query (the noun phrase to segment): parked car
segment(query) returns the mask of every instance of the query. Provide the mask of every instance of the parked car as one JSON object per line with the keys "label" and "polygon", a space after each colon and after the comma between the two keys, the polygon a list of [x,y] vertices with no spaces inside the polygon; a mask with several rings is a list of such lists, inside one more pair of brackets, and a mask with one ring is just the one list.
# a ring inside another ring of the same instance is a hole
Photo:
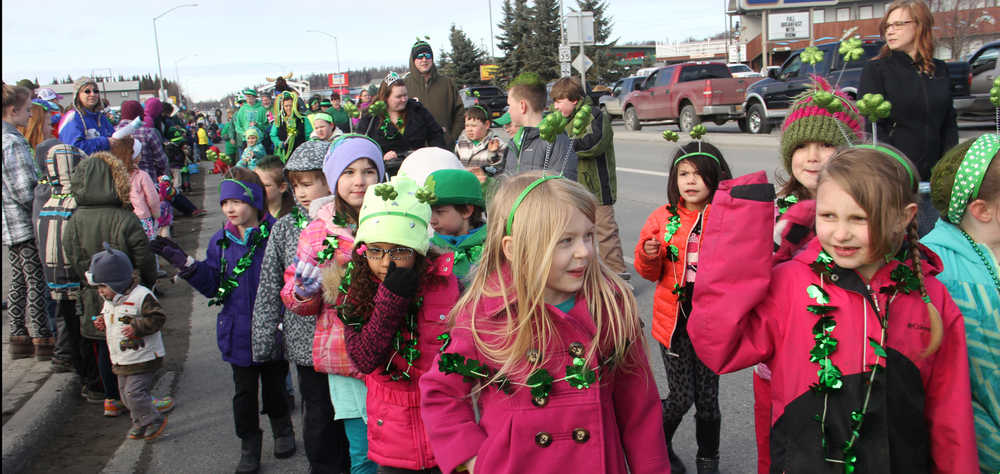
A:
{"label": "parked car", "polygon": [[599,105],[604,113],[609,117],[613,118],[622,116],[623,110],[623,105],[625,97],[636,88],[636,87],[646,76],[633,76],[617,80],[613,87],[610,94],[599,98]]}
{"label": "parked car", "polygon": [[660,68],[645,78],[635,90],[627,95],[623,107],[623,112],[626,128],[630,130],[640,130],[642,121],[668,121],[677,123],[682,131],[686,132],[702,121],[710,120],[721,126],[731,119],[740,119],[744,117],[743,104],[746,88],[761,78],[733,78],[725,64],[720,62],[687,62]]}
{"label": "parked car", "polygon": [[754,71],[748,66],[744,64],[740,63],[728,63],[727,67],[733,77],[764,77],[759,73]]}
{"label": "parked car", "polygon": [[759,72],[760,77],[769,77],[770,75],[770,71],[775,70],[780,70],[782,66],[765,66],[767,67],[763,67]]}
{"label": "parked car", "polygon": [[[806,90],[812,81],[810,76],[814,74],[823,78],[855,100],[860,83],[861,73],[866,62],[877,56],[884,43],[881,39],[866,39],[862,41],[863,54],[861,58],[845,63],[839,52],[840,41],[816,45],[823,54],[823,60],[814,66],[801,61],[800,55],[803,50],[794,51],[780,68],[769,70],[769,76],[747,88],[744,108],[747,118],[739,123],[742,131],[753,133],[769,133],[771,127],[784,119],[794,99]],[[948,63],[952,84],[952,97],[957,98],[968,96],[967,62]]]}
{"label": "parked car", "polygon": [[968,100],[955,99],[956,112],[965,118],[986,119],[993,120],[995,116],[994,108],[989,99],[989,92],[996,77],[1000,76],[1000,70],[997,59],[1000,54],[1000,41],[994,41],[986,44],[981,47],[969,57],[970,96]]}
{"label": "parked car", "polygon": [[495,86],[473,86],[465,88],[459,90],[459,94],[463,102],[463,107],[468,108],[474,105],[479,105],[486,109],[489,119],[494,119],[501,116],[505,112],[507,105],[507,95],[503,90]]}

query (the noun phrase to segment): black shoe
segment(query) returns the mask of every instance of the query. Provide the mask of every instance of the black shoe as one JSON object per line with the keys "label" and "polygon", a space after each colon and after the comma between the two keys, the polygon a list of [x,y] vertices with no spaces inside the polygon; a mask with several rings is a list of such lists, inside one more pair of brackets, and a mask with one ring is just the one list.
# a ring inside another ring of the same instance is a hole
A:
{"label": "black shoe", "polygon": [[717,456],[713,458],[705,458],[697,457],[696,460],[697,474],[719,474],[719,457]]}
{"label": "black shoe", "polygon": [[296,445],[292,422],[289,414],[282,418],[271,418],[271,425],[274,441],[274,457],[280,459],[288,458],[294,455],[296,451]]}
{"label": "black shoe", "polygon": [[258,431],[257,433],[245,439],[241,439],[241,455],[239,463],[236,470],[236,474],[254,474],[259,471],[261,454],[262,438],[262,433]]}
{"label": "black shoe", "polygon": [[671,474],[683,474],[686,472],[686,468],[682,461],[676,455],[672,449],[672,447],[668,446],[668,453],[670,462],[671,470]]}

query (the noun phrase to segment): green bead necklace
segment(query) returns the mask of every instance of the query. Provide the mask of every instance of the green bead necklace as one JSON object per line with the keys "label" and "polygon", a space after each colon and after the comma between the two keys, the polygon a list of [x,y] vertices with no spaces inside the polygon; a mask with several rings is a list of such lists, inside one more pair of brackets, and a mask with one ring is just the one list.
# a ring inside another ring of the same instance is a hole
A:
{"label": "green bead necklace", "polygon": [[238,261],[236,265],[233,269],[230,277],[226,278],[226,268],[227,262],[225,258],[225,251],[228,247],[230,243],[229,239],[224,236],[218,240],[217,244],[220,248],[219,278],[220,280],[216,294],[208,303],[209,306],[218,305],[222,305],[239,285],[238,279],[252,264],[253,257],[257,249],[259,244],[266,241],[269,235],[269,230],[266,222],[260,225],[259,232],[251,237],[251,242],[247,251]]}
{"label": "green bead necklace", "polygon": [[980,245],[974,241],[972,237],[962,229],[959,229],[962,234],[972,247],[975,252],[979,257],[990,276],[997,291],[1000,292],[1000,278],[997,271],[991,269],[991,262],[983,252]]}

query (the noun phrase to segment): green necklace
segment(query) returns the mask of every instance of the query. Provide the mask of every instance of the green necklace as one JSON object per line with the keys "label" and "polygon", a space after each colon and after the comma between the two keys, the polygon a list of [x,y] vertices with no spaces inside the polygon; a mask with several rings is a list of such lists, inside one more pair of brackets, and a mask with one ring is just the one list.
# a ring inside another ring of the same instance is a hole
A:
{"label": "green necklace", "polygon": [[679,257],[679,248],[675,245],[671,244],[671,240],[680,227],[681,226],[680,217],[676,206],[667,204],[667,209],[670,214],[667,221],[664,234],[664,241],[667,246],[667,259],[673,262],[677,261]]}
{"label": "green necklace", "polygon": [[296,205],[293,209],[291,213],[295,221],[295,227],[301,230],[306,228],[309,222],[307,215]]}
{"label": "green necklace", "polygon": [[788,196],[776,199],[776,205],[778,212],[779,216],[785,214],[788,210],[791,207],[799,202],[799,199],[794,195],[790,195]]}
{"label": "green necklace", "polygon": [[971,236],[967,234],[963,229],[959,229],[962,234],[972,247],[975,252],[979,257],[990,276],[997,291],[1000,292],[1000,278],[997,271],[991,270],[991,262],[983,252],[980,245],[973,240]]}
{"label": "green necklace", "polygon": [[400,134],[405,133],[404,122],[402,118],[398,118],[394,125],[387,115],[381,124],[380,129],[385,137],[387,139],[391,140],[397,138]]}
{"label": "green necklace", "polygon": [[247,252],[239,259],[236,265],[233,269],[230,277],[226,278],[226,268],[227,262],[225,258],[225,252],[230,243],[229,239],[224,236],[218,240],[217,244],[220,248],[219,279],[220,279],[217,291],[215,297],[209,300],[208,306],[223,305],[235,289],[239,286],[238,279],[252,264],[252,260],[258,245],[266,241],[269,235],[269,230],[266,222],[260,225],[258,233],[253,235]]}
{"label": "green necklace", "polygon": [[[820,368],[817,372],[818,381],[810,387],[813,391],[824,394],[824,408],[827,404],[830,394],[843,388],[842,372],[831,360],[831,356],[836,350],[839,341],[832,334],[837,325],[832,312],[838,308],[830,304],[830,297],[822,285],[824,280],[828,279],[832,280],[834,264],[833,258],[822,249],[811,267],[820,277],[820,284],[809,284],[806,289],[807,295],[817,303],[807,305],[807,311],[819,317],[812,329],[816,343],[810,353],[810,362],[818,364]],[[838,460],[825,455],[826,462],[843,463],[845,474],[855,473],[857,459],[856,449],[864,419],[868,412],[872,389],[878,371],[881,367],[877,360],[887,358],[887,353],[883,347],[886,340],[889,310],[887,306],[884,316],[880,314],[874,294],[872,298],[875,302],[875,311],[881,327],[880,340],[869,337],[867,342],[873,349],[876,359],[874,363],[866,366],[867,379],[865,396],[859,411],[853,409],[850,414],[850,436],[841,447],[842,458]],[[919,289],[919,280],[914,270],[901,262],[889,275],[894,284],[880,288],[880,293],[889,294],[888,301],[892,301],[899,292],[908,294]],[[827,453],[828,445],[826,429],[827,410],[815,417],[820,424],[821,448]]]}

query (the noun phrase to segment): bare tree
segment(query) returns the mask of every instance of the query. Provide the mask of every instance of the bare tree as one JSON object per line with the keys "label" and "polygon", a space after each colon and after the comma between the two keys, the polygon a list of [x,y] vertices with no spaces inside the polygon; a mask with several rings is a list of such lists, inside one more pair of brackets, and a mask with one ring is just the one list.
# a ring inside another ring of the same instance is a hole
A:
{"label": "bare tree", "polygon": [[996,20],[985,7],[995,2],[991,0],[931,0],[927,3],[935,16],[935,30],[936,41],[947,46],[950,50],[951,59],[957,59],[964,56],[966,48],[970,46],[971,40],[991,30],[990,26],[995,24]]}

